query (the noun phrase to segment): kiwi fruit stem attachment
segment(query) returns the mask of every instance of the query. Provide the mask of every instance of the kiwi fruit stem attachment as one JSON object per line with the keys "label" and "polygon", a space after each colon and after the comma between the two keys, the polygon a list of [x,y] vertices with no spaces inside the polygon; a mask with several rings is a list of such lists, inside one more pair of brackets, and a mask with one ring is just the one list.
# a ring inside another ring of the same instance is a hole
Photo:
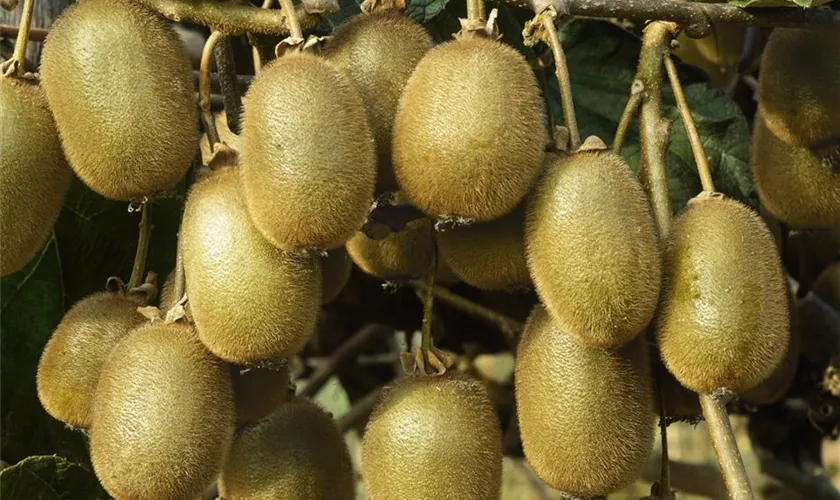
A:
{"label": "kiwi fruit stem attachment", "polygon": [[219,136],[211,110],[210,95],[211,97],[211,68],[213,57],[214,48],[217,42],[223,38],[222,33],[214,30],[210,35],[206,41],[201,55],[199,75],[199,103],[201,114],[202,122],[206,131],[212,150],[216,150],[216,144],[220,142]]}
{"label": "kiwi fruit stem attachment", "polygon": [[644,88],[644,83],[638,79],[634,79],[631,88],[630,96],[620,118],[611,148],[613,153],[620,155],[623,147],[627,132],[639,109],[642,99]]}
{"label": "kiwi fruit stem attachment", "polygon": [[677,71],[676,67],[670,55],[666,52],[663,59],[666,70],[684,126],[686,130],[701,180],[703,190],[709,192],[714,192],[715,189],[708,162],[699,133],[694,120],[691,114]]}
{"label": "kiwi fruit stem attachment", "polygon": [[24,0],[19,30],[17,35],[14,53],[12,58],[3,65],[2,70],[3,76],[9,77],[12,76],[22,77],[25,72],[25,58],[30,28],[34,7],[34,0]]}
{"label": "kiwi fruit stem attachment", "polygon": [[281,10],[287,13],[286,20],[289,30],[290,36],[281,41],[277,46],[276,51],[278,57],[287,52],[302,50],[304,45],[304,39],[301,25],[296,13],[292,0],[279,0]]}
{"label": "kiwi fruit stem attachment", "polygon": [[153,272],[149,272],[146,276],[145,281],[137,287],[129,288],[119,277],[113,276],[109,277],[106,281],[105,290],[109,292],[122,295],[127,299],[135,303],[141,308],[146,306],[154,299],[158,292],[157,281],[157,274]]}
{"label": "kiwi fruit stem attachment", "polygon": [[721,390],[713,394],[700,394],[699,398],[705,419],[707,423],[723,477],[731,500],[754,500],[754,495],[742,459],[737,447],[726,409],[726,400],[728,396],[728,391]]}
{"label": "kiwi fruit stem attachment", "polygon": [[129,212],[139,210],[141,213],[141,220],[139,226],[139,233],[137,247],[131,275],[127,286],[129,290],[138,287],[141,283],[145,269],[152,227],[151,218],[152,207],[148,198],[144,197],[139,203],[139,208],[135,208],[134,204],[130,203],[128,208]]}
{"label": "kiwi fruit stem attachment", "polygon": [[[406,0],[364,0],[360,6],[361,14],[370,14],[378,12],[394,11],[395,12],[401,13],[405,11],[407,7]],[[482,18],[483,16],[483,2],[480,2],[482,9]]]}
{"label": "kiwi fruit stem attachment", "polygon": [[552,5],[537,13],[533,19],[527,22],[523,31],[523,38],[526,46],[534,46],[537,42],[541,41],[550,47],[554,58],[555,74],[559,84],[565,124],[570,133],[570,151],[576,151],[580,145],[580,134],[575,112],[569,72],[564,51],[555,26],[555,22],[558,17],[567,18],[568,12],[559,13]]}

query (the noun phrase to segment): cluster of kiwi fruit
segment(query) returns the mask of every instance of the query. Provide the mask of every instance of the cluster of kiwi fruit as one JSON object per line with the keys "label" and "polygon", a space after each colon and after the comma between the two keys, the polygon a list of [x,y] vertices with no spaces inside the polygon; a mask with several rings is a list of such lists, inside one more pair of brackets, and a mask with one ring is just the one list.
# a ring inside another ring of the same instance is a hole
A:
{"label": "cluster of kiwi fruit", "polygon": [[[93,469],[114,498],[196,499],[216,479],[224,499],[353,499],[355,483],[348,449],[332,416],[310,401],[294,396],[286,361],[301,351],[315,331],[321,306],[339,297],[355,266],[383,281],[437,278],[493,292],[535,288],[539,301],[530,314],[516,352],[515,401],[525,456],[538,477],[552,487],[577,496],[604,496],[636,480],[652,448],[656,407],[647,335],[654,339],[674,392],[696,402],[696,394],[730,389],[761,403],[779,398],[795,367],[798,339],[790,334],[791,299],[774,241],[761,219],[746,206],[713,192],[693,198],[666,236],[655,225],[644,189],[624,159],[593,141],[574,151],[549,149],[544,101],[530,65],[514,48],[478,34],[435,45],[425,29],[396,12],[362,14],[339,26],[320,53],[291,49],[263,68],[246,95],[240,154],[200,175],[188,191],[179,239],[183,281],[175,271],[166,282],[157,315],[149,311],[150,294],[120,285],[85,298],[68,310],[43,352],[36,381],[40,400],[52,417],[89,432]],[[198,147],[198,123],[189,61],[174,31],[159,15],[130,0],[82,0],[67,9],[52,27],[44,51],[40,78],[0,78],[2,117],[2,275],[22,268],[48,236],[73,172],[96,193],[115,200],[143,199],[169,189],[184,178]],[[368,422],[362,443],[362,478],[371,499],[497,499],[501,493],[502,435],[495,409],[482,382],[450,368],[437,375],[410,373],[385,389]],[[840,224],[840,94],[837,33],[778,30],[768,45],[761,78],[761,120],[754,137],[754,170],[761,200],[780,220],[800,228]],[[424,215],[379,238],[362,229],[382,193]],[[823,45],[793,64],[795,44]],[[113,53],[132,53],[131,60],[114,60]]]}

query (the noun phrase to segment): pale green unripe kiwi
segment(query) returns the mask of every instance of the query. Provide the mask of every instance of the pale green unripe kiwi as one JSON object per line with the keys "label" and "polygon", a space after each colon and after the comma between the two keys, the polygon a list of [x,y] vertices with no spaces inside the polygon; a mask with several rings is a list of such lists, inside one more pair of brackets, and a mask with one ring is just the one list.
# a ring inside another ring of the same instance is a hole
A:
{"label": "pale green unripe kiwi", "polygon": [[339,248],[327,252],[327,256],[321,256],[320,260],[322,273],[322,291],[323,289],[322,303],[325,304],[329,303],[336,299],[347,283],[351,275],[353,262],[344,248]]}
{"label": "pale green unripe kiwi", "polygon": [[366,273],[384,279],[414,278],[426,276],[429,272],[434,246],[434,229],[430,220],[426,218],[421,218],[409,222],[401,231],[389,233],[385,238],[380,240],[372,239],[362,232],[358,232],[347,242],[346,247],[348,253],[355,264]]}
{"label": "pale green unripe kiwi", "polygon": [[518,51],[500,42],[482,38],[447,42],[435,47],[420,61],[405,87],[394,126],[393,149],[393,165],[399,185],[411,203],[431,217],[452,216],[467,218],[480,222],[496,219],[511,211],[524,198],[537,176],[543,159],[547,138],[545,111],[538,84],[528,63]]}
{"label": "pale green unripe kiwi", "polygon": [[276,369],[272,368],[246,367],[231,365],[231,370],[235,402],[237,421],[241,424],[255,423],[265,418],[275,411],[279,406],[289,401],[292,396],[288,366],[284,365]]}
{"label": "pale green unripe kiwi", "polygon": [[213,481],[231,444],[235,421],[234,399],[229,369],[203,346],[192,327],[185,323],[172,324],[156,321],[136,328],[114,348],[104,364],[93,402],[90,432],[90,452],[95,473],[109,494],[117,499],[180,500],[199,497]]}
{"label": "pale green unripe kiwi", "polygon": [[70,184],[72,173],[64,158],[54,121],[43,91],[36,80],[0,77],[0,152],[0,252],[0,275],[5,276],[21,269],[35,254],[46,239],[59,214],[65,194]]}
{"label": "pale green unripe kiwi", "polygon": [[38,365],[37,380],[38,395],[42,405],[51,416],[73,427],[88,427],[90,423],[90,409],[103,364],[111,351],[123,337],[145,320],[137,311],[138,303],[129,300],[122,293],[100,292],[79,301],[65,314],[44,349]]}
{"label": "pale green unripe kiwi", "polygon": [[791,226],[801,228],[823,228],[840,224],[840,148],[832,155],[819,154],[805,147],[785,143],[770,130],[762,118],[755,120],[752,148],[752,170],[757,191],[762,204],[773,216]]}
{"label": "pale green unripe kiwi", "polygon": [[393,126],[400,98],[406,83],[417,64],[434,43],[424,28],[407,17],[396,13],[387,12],[357,15],[338,27],[324,49],[323,56],[335,64],[353,81],[363,100],[372,132],[375,139],[378,156],[378,168],[377,191],[392,191],[398,189],[391,162],[391,143]]}
{"label": "pale green unripe kiwi", "polygon": [[273,500],[281,498],[285,500],[353,500],[355,496],[355,485],[349,452],[345,442],[331,415],[310,401],[297,398],[282,406],[267,419],[246,430],[235,440],[219,477],[219,491],[224,500]]}
{"label": "pale green unripe kiwi", "polygon": [[273,246],[261,236],[251,221],[246,207],[238,168],[224,168],[209,175],[194,185],[187,198],[181,231],[181,242],[189,305],[200,338],[215,355],[231,363],[252,364],[291,356],[301,349],[313,332],[321,302],[322,280],[318,258],[307,253],[300,255],[285,252]]}
{"label": "pale green unripe kiwi", "polygon": [[471,286],[489,291],[529,286],[531,281],[527,266],[524,237],[525,214],[524,203],[510,213],[497,220],[452,228],[438,233],[438,240],[442,258],[455,275]]}
{"label": "pale green unripe kiwi", "polygon": [[448,373],[442,376],[408,375],[385,389],[367,424],[362,443],[362,477],[371,500],[425,500],[433,498],[440,500],[496,500],[500,497],[502,466],[502,436],[495,410],[481,381],[458,373]]}
{"label": "pale green unripe kiwi", "polygon": [[245,199],[254,224],[266,239],[279,248],[290,250],[305,248],[332,249],[340,247],[362,227],[372,205],[376,175],[375,146],[361,97],[348,77],[326,59],[305,53],[286,54],[264,68],[249,90],[245,101],[242,134],[242,163]]}
{"label": "pale green unripe kiwi", "polygon": [[145,7],[126,0],[85,0],[73,4],[65,10],[52,26],[44,48],[41,71],[45,91],[55,117],[64,150],[71,166],[81,180],[98,193],[111,199],[122,200],[147,195],[173,187],[185,174],[194,156],[198,143],[197,117],[190,63],[178,35],[163,18]]}
{"label": "pale green unripe kiwi", "polygon": [[759,108],[768,128],[785,143],[811,147],[825,146],[840,141],[840,27],[817,29],[775,28],[764,50],[759,85]]}
{"label": "pale green unripe kiwi", "polygon": [[682,385],[700,394],[723,388],[742,393],[766,380],[784,359],[789,339],[789,319],[785,278],[771,233],[757,214],[739,202],[717,195],[703,194],[689,201],[687,208],[675,219],[667,244],[665,264],[666,280],[658,314],[657,337],[663,361],[668,369]]}
{"label": "pale green unripe kiwi", "polygon": [[530,315],[517,351],[515,378],[515,391],[518,419],[525,457],[537,476],[551,487],[573,495],[587,497],[608,494],[630,484],[639,476],[652,448],[654,436],[653,402],[647,349],[641,336],[615,351],[592,347],[580,341],[559,326],[544,306],[538,304]]}
{"label": "pale green unripe kiwi", "polygon": [[645,193],[629,166],[620,156],[606,151],[584,151],[569,155],[548,155],[543,173],[527,203],[525,236],[528,264],[537,291],[546,307],[566,331],[592,346],[604,348],[615,348],[627,342],[644,329],[652,319],[659,297],[661,274],[660,254],[656,232]]}

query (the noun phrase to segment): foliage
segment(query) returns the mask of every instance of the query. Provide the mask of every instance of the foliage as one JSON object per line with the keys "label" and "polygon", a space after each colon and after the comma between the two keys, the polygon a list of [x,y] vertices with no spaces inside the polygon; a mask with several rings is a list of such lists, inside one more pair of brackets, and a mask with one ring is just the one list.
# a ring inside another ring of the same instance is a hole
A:
{"label": "foliage", "polygon": [[0,496],[6,500],[70,500],[83,498],[87,500],[104,500],[108,498],[95,476],[89,469],[81,465],[53,455],[54,456],[32,456],[0,472]]}

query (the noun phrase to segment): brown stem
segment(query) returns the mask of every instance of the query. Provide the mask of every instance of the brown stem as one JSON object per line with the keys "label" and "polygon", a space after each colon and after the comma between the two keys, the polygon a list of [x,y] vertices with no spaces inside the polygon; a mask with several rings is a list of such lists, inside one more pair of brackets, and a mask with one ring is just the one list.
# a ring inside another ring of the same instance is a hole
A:
{"label": "brown stem", "polygon": [[[262,59],[259,48],[255,40],[252,39],[252,50],[254,70],[255,76],[259,75],[259,73],[263,64]],[[263,0],[261,8],[264,9],[270,9],[274,2],[274,0]]]}
{"label": "brown stem", "polygon": [[542,23],[547,42],[551,49],[554,57],[555,74],[558,81],[560,92],[565,124],[570,132],[570,146],[572,151],[577,150],[580,145],[580,134],[575,112],[571,86],[570,77],[565,54],[554,24],[554,20],[557,14],[553,9],[549,12],[545,12],[542,18]]}
{"label": "brown stem", "polygon": [[616,131],[612,146],[613,153],[620,155],[622,150],[629,127],[637,113],[642,99],[642,91],[644,86],[640,80],[634,80],[631,89],[631,94],[621,116],[618,127]]}
{"label": "brown stem", "polygon": [[408,284],[414,288],[423,291],[433,290],[435,298],[487,324],[496,328],[504,334],[506,340],[510,346],[515,347],[518,335],[522,332],[524,325],[517,321],[482,305],[465,298],[445,288],[439,287],[432,287],[428,284],[419,280],[412,280]]}
{"label": "brown stem", "polygon": [[708,162],[701,139],[694,120],[692,116],[674,63],[670,56],[667,53],[664,57],[664,63],[681,117],[688,136],[699,174],[701,179],[701,183],[704,191],[713,192],[715,191],[713,180]]}
{"label": "brown stem", "polygon": [[303,40],[303,34],[300,22],[298,20],[293,2],[290,0],[279,0],[282,12],[287,12],[286,21],[288,25],[291,38],[297,40]]}
{"label": "brown stem", "polygon": [[672,212],[668,189],[667,168],[667,149],[670,139],[669,134],[670,122],[663,117],[661,97],[662,81],[662,62],[668,45],[673,35],[673,25],[662,22],[653,22],[645,30],[636,79],[642,82],[642,99],[639,122],[641,143],[641,163],[639,175],[648,195],[660,238],[666,238],[670,230]]}
{"label": "brown stem", "polygon": [[667,416],[665,400],[665,395],[661,383],[657,383],[659,408],[659,421],[661,444],[661,463],[659,485],[659,496],[661,500],[674,500],[674,496],[671,487],[671,477],[669,463],[668,441],[667,428]]}
{"label": "brown stem", "polygon": [[[216,31],[229,35],[247,33],[256,33],[268,35],[288,35],[289,31],[286,18],[289,11],[265,9],[236,2],[223,2],[216,0],[136,0],[152,9],[157,11],[170,20],[212,27]],[[294,10],[298,21],[302,29],[307,29],[316,25],[320,20],[331,12],[308,13],[303,5],[299,4]]]}
{"label": "brown stem", "polygon": [[225,114],[227,125],[231,132],[238,135],[240,131],[242,104],[241,94],[238,75],[236,73],[236,69],[230,37],[224,37],[215,45],[214,52],[214,57],[217,70],[216,74],[224,102]]}
{"label": "brown stem", "polygon": [[[30,42],[41,42],[45,40],[49,30],[44,28],[29,27],[28,40]],[[21,30],[20,27],[4,24],[0,24],[0,38],[16,38],[19,34]]]}
{"label": "brown stem", "polygon": [[727,413],[724,402],[717,396],[710,394],[700,394],[699,399],[724,480],[731,500],[753,500],[754,496],[735,438]]}
{"label": "brown stem", "polygon": [[381,386],[372,390],[360,399],[355,402],[345,415],[338,419],[337,424],[341,432],[345,433],[357,427],[371,412],[378,401],[383,388]]}
{"label": "brown stem", "polygon": [[422,326],[421,349],[424,360],[424,366],[430,366],[428,354],[432,347],[432,334],[433,312],[434,300],[435,296],[434,292],[437,270],[438,259],[437,244],[432,244],[431,260],[427,280],[429,288],[426,291],[423,301],[423,313]]}
{"label": "brown stem", "polygon": [[151,201],[145,201],[141,206],[141,220],[139,226],[139,231],[138,242],[133,266],[130,278],[127,287],[130,290],[140,285],[143,280],[147,257],[152,226],[151,221]]}
{"label": "brown stem", "polygon": [[317,368],[309,380],[306,386],[302,389],[301,394],[306,397],[314,397],[317,393],[336,372],[347,362],[353,358],[373,340],[381,338],[393,332],[393,329],[387,326],[378,324],[369,324],[362,328],[354,335],[345,341],[330,357],[327,362]]}
{"label": "brown stem", "polygon": [[467,18],[472,21],[476,21],[482,18],[481,14],[482,8],[480,4],[484,1],[482,0],[466,0],[467,14]]}
{"label": "brown stem", "polygon": [[174,280],[173,287],[173,296],[176,302],[180,301],[183,297],[186,291],[185,275],[183,263],[183,256],[180,244],[181,235],[179,233],[178,238],[179,242],[177,245],[176,254],[175,273],[173,279]]}
{"label": "brown stem", "polygon": [[211,96],[211,73],[213,58],[214,47],[219,40],[223,38],[223,34],[217,31],[213,31],[206,41],[203,49],[200,63],[199,78],[199,106],[201,110],[202,119],[210,144],[211,151],[220,140],[211,109],[210,94]]}
{"label": "brown stem", "polygon": [[4,75],[22,77],[25,73],[26,49],[28,41],[31,22],[34,9],[34,0],[24,0],[21,17],[12,59],[6,63],[7,65],[4,70]]}

